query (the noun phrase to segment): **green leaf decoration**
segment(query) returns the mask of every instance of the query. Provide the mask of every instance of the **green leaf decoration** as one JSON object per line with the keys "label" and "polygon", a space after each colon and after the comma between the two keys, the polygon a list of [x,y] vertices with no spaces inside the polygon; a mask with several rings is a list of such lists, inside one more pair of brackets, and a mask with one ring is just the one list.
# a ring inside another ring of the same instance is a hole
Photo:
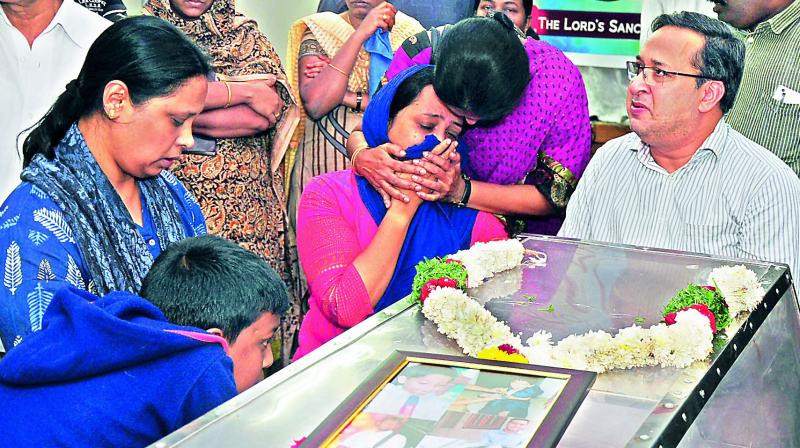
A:
{"label": "green leaf decoration", "polygon": [[451,278],[457,281],[457,286],[462,290],[466,288],[467,272],[466,268],[460,263],[454,262],[447,262],[441,258],[437,257],[432,259],[425,259],[416,265],[416,269],[417,273],[413,281],[410,302],[413,304],[419,304],[419,300],[422,288],[429,280],[445,277]]}
{"label": "green leaf decoration", "polygon": [[687,287],[681,290],[668,302],[661,314],[664,316],[695,304],[705,304],[715,316],[717,331],[722,331],[730,325],[731,319],[728,307],[723,296],[716,290],[713,291],[704,287],[693,284],[689,284]]}
{"label": "green leaf decoration", "polygon": [[538,297],[536,295],[526,294],[524,296],[523,294],[523,299],[527,300],[528,302],[535,303],[538,299]]}

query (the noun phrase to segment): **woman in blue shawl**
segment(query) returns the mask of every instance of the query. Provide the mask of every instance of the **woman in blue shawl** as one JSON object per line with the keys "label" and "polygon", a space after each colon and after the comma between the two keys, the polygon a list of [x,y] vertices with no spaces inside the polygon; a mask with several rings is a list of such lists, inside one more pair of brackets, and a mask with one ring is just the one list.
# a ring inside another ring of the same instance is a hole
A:
{"label": "woman in blue shawl", "polygon": [[[474,242],[506,238],[506,233],[501,222],[493,215],[441,202],[424,202],[411,193],[409,202],[393,201],[387,210],[378,192],[363,178],[355,176],[351,169],[319,176],[310,183],[302,195],[298,210],[297,238],[300,261],[308,280],[311,294],[309,310],[301,326],[297,359],[376,312],[390,305],[410,293],[416,264],[425,257],[444,256],[469,247]],[[451,112],[438,98],[433,89],[433,71],[431,66],[415,66],[398,75],[375,95],[364,115],[363,130],[371,147],[390,142],[405,149],[408,164],[428,150],[446,157],[457,147],[455,140],[462,131],[462,119]]]}
{"label": "woman in blue shawl", "polygon": [[202,111],[207,89],[206,75],[210,68],[202,52],[173,26],[153,17],[134,17],[115,23],[98,37],[90,48],[78,77],[69,83],[44,118],[35,127],[24,143],[22,182],[0,207],[0,255],[3,283],[0,287],[0,337],[7,350],[21,342],[28,333],[41,329],[43,314],[57,290],[70,285],[102,295],[112,291],[138,292],[145,274],[162,249],[184,238],[205,233],[205,222],[197,202],[167,169],[181,156],[182,150],[193,145],[191,127],[195,116]]}

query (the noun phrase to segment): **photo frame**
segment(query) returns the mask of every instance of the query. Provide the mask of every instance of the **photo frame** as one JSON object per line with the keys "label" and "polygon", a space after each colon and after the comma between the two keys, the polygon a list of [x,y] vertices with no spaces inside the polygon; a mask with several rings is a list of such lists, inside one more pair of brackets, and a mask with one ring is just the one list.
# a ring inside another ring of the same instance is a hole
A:
{"label": "photo frame", "polygon": [[301,446],[354,448],[387,447],[442,447],[465,448],[485,446],[524,447],[555,447],[596,378],[596,373],[584,371],[454,356],[413,352],[395,351],[330,415],[311,433]]}

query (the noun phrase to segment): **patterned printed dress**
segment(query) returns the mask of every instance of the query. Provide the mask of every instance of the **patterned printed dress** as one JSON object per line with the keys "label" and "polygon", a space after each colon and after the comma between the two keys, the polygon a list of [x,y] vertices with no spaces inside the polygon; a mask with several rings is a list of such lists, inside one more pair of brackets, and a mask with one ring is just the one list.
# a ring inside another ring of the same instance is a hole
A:
{"label": "patterned printed dress", "polygon": [[[24,182],[15,189],[0,208],[0,258],[2,273],[2,286],[0,290],[0,338],[6,351],[20,343],[25,336],[41,329],[42,317],[54,295],[59,289],[71,286],[95,293],[92,276],[72,230],[67,223],[61,210],[46,192],[30,183]],[[177,203],[181,220],[189,236],[205,234],[205,223],[199,205],[171,173],[162,172]],[[143,225],[137,228],[154,259],[160,254],[162,248],[151,213],[143,201]]]}
{"label": "patterned printed dress", "polygon": [[[209,233],[229,239],[266,260],[280,275],[289,288],[290,308],[283,317],[279,339],[284,360],[288,360],[294,338],[302,317],[302,312],[298,290],[295,256],[288,239],[283,154],[273,146],[277,127],[266,132],[246,137],[216,139],[216,152],[213,156],[190,155],[183,158],[174,171],[177,176],[197,197],[207,221]],[[173,11],[169,0],[148,0],[145,5],[145,13],[161,18],[175,25],[209,55],[217,78],[232,81],[262,79],[258,77],[272,75],[283,81],[286,77],[277,52],[255,22],[237,12],[234,0],[216,0],[210,9],[197,20],[185,21]],[[289,89],[279,82],[275,87],[284,103],[285,112],[293,102]],[[280,120],[286,120],[287,113],[283,113]]]}

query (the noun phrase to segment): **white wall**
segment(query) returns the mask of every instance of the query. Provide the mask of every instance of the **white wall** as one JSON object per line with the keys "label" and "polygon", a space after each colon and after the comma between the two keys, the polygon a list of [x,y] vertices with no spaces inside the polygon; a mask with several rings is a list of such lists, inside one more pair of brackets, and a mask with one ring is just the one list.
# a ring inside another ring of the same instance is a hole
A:
{"label": "white wall", "polygon": [[[237,0],[237,9],[247,16],[257,21],[261,30],[265,33],[275,47],[283,62],[285,60],[288,32],[292,23],[299,18],[315,12],[319,0]],[[130,15],[139,14],[142,8],[143,0],[124,0]]]}
{"label": "white wall", "polygon": [[316,12],[319,0],[237,0],[237,7],[243,14],[257,21],[262,31],[270,40],[275,47],[284,63],[287,46],[287,41],[289,29],[292,23],[302,17]]}

